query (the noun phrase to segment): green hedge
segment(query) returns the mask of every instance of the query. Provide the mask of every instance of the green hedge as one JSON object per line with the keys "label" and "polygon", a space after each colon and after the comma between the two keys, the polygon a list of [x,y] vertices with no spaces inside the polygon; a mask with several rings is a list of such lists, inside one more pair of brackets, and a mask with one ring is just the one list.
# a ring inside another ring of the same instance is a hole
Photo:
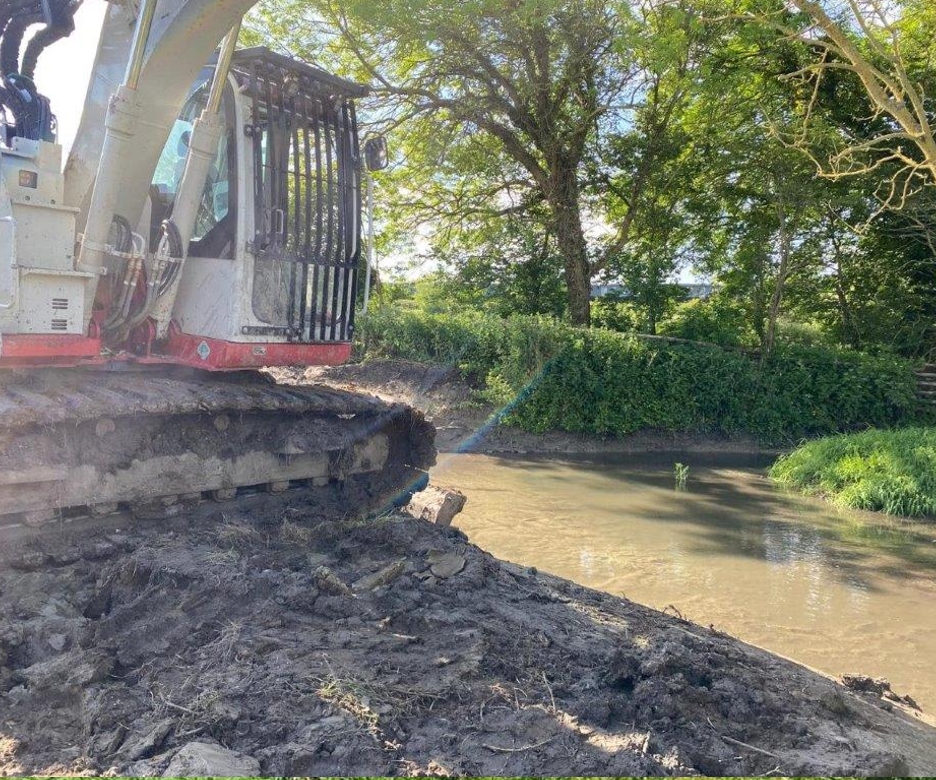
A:
{"label": "green hedge", "polygon": [[655,341],[599,329],[575,329],[549,318],[519,316],[503,319],[473,311],[439,315],[397,308],[372,311],[359,327],[359,347],[365,354],[455,365],[486,380],[487,398],[505,409],[505,421],[536,432],[554,429],[603,435],[621,435],[644,429],[697,432],[749,433],[771,442],[789,442],[805,437],[871,426],[888,427],[911,423],[919,414],[911,363],[893,356],[870,356],[850,351],[798,347],[779,350],[766,361],[740,351],[706,346]]}
{"label": "green hedge", "polygon": [[891,431],[872,430],[830,437],[807,443],[779,459],[771,469],[771,477],[779,483],[812,494],[827,497],[839,505],[912,517],[936,517],[936,428],[905,428]]}

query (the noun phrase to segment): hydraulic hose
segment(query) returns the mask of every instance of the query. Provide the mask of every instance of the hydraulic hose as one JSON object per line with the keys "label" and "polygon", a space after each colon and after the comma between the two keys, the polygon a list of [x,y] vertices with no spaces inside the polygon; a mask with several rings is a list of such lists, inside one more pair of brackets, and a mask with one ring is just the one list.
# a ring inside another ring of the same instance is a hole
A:
{"label": "hydraulic hose", "polygon": [[45,21],[45,16],[41,9],[36,9],[31,13],[19,13],[5,27],[0,45],[0,72],[6,77],[19,72],[19,56],[23,38],[28,27]]}
{"label": "hydraulic hose", "polygon": [[[122,258],[122,267],[120,272],[114,274],[114,285],[112,291],[112,308],[111,313],[104,324],[105,329],[110,329],[119,324],[124,311],[129,308],[129,304],[136,282],[134,278],[135,264],[132,259]],[[124,255],[129,255],[133,246],[133,234],[129,221],[121,215],[114,215],[111,226],[112,236],[111,244],[115,250]]]}
{"label": "hydraulic hose", "polygon": [[159,297],[169,290],[177,277],[182,259],[182,240],[178,229],[170,218],[161,223],[163,235],[167,243],[167,256],[161,257],[158,252],[150,266],[147,281],[146,295],[142,304],[131,314],[126,317],[120,327],[123,339],[136,327],[149,317]]}
{"label": "hydraulic hose", "polygon": [[177,277],[183,253],[183,242],[178,228],[170,218],[161,223],[163,234],[168,244],[169,261],[160,279],[158,289],[158,295],[163,295],[171,286]]}
{"label": "hydraulic hose", "polygon": [[80,5],[80,1],[72,4],[66,1],[57,3],[54,7],[55,11],[52,21],[43,29],[36,33],[27,46],[21,62],[20,73],[28,78],[33,79],[38,58],[46,48],[61,39],[71,34],[75,30],[74,15]]}
{"label": "hydraulic hose", "polygon": [[[53,0],[39,4],[32,0],[13,0],[0,4],[0,75],[4,87],[0,92],[0,104],[13,115],[15,124],[14,135],[33,139],[54,140],[53,117],[47,98],[39,93],[33,80],[37,59],[47,46],[72,32],[74,28],[73,16],[81,0]],[[47,25],[28,43],[22,69],[20,65],[20,54],[26,30],[31,26],[43,22]]]}
{"label": "hydraulic hose", "polygon": [[24,11],[29,12],[30,10],[34,13],[41,13],[41,5],[34,0],[10,0],[12,1],[0,5],[0,35],[5,30],[10,21]]}

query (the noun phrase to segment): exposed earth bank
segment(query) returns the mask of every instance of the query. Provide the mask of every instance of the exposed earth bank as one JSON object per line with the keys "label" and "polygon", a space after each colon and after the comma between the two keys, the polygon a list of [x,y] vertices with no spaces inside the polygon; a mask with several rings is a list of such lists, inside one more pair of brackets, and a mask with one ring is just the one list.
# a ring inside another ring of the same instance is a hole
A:
{"label": "exposed earth bank", "polygon": [[257,496],[233,505],[202,505],[174,518],[4,549],[0,561],[0,774],[256,774],[280,776],[467,775],[926,775],[936,771],[936,729],[910,714],[893,695],[863,680],[864,694],[713,630],[560,579],[504,563],[468,543],[462,532],[398,515],[367,521],[329,517],[312,508],[310,493]]}
{"label": "exposed earth bank", "polygon": [[479,400],[478,388],[465,380],[457,369],[400,360],[369,360],[362,363],[304,369],[270,369],[279,381],[304,384],[317,383],[374,394],[386,399],[401,401],[422,410],[437,428],[436,445],[440,452],[515,453],[575,453],[716,452],[771,456],[779,454],[780,450],[766,448],[753,437],[686,434],[648,431],[635,433],[623,438],[607,438],[556,431],[534,434],[507,425],[494,425],[491,421],[497,410]]}

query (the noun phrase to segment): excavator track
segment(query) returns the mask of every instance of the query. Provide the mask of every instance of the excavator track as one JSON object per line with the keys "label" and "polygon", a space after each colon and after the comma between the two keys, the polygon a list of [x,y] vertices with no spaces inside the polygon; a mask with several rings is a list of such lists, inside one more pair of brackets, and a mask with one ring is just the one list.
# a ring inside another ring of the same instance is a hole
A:
{"label": "excavator track", "polygon": [[319,488],[324,501],[346,500],[348,513],[367,511],[394,500],[413,488],[435,460],[434,429],[417,410],[368,396],[317,386],[283,385],[255,372],[206,378],[197,375],[153,370],[111,371],[42,370],[0,378],[0,543],[39,528],[43,535],[79,519],[81,524],[127,510],[149,518],[200,499],[230,500],[246,490],[282,491],[294,486]]}

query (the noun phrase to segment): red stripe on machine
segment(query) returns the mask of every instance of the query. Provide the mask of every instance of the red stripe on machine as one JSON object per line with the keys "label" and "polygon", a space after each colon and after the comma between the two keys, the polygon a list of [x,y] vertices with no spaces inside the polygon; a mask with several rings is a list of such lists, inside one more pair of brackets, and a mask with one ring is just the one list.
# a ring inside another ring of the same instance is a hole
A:
{"label": "red stripe on machine", "polygon": [[164,349],[159,351],[172,362],[210,370],[232,370],[270,366],[302,366],[343,364],[350,358],[352,346],[350,342],[306,343],[251,343],[231,342],[176,332],[171,335]]}

